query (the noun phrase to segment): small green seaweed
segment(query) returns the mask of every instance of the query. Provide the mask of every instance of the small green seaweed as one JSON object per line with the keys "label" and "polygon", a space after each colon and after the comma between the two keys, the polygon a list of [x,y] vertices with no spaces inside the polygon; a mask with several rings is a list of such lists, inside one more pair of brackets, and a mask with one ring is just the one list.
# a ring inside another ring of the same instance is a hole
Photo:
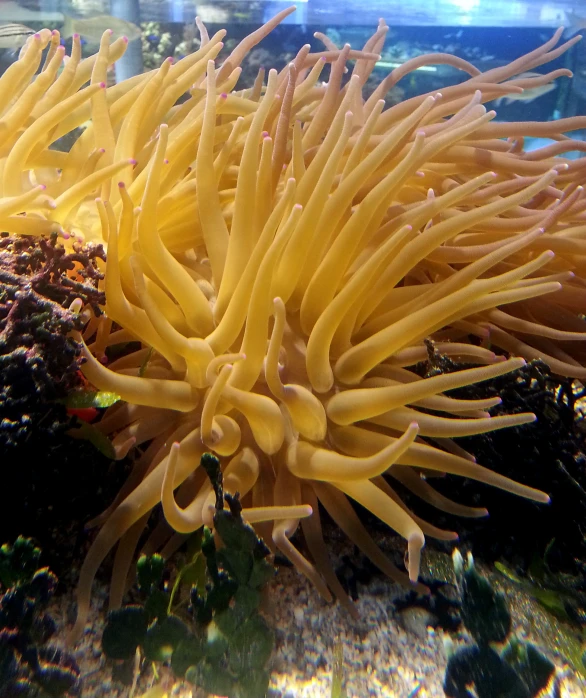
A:
{"label": "small green seaweed", "polygon": [[102,409],[107,408],[117,403],[122,398],[117,394],[112,392],[102,391],[74,390],[67,395],[67,397],[59,401],[67,407],[74,409],[95,408]]}
{"label": "small green seaweed", "polygon": [[496,562],[495,566],[498,571],[533,597],[542,607],[562,620],[575,623],[577,616],[583,615],[586,607],[586,593],[581,589],[582,583],[579,578],[568,575],[557,574],[551,570],[547,562],[547,558],[555,544],[555,539],[551,539],[542,556],[535,555],[527,571],[527,577],[521,577],[501,562]]}
{"label": "small green seaweed", "polygon": [[79,439],[88,441],[103,455],[110,460],[114,460],[117,455],[110,439],[106,436],[93,425],[83,421],[81,421],[78,426],[67,431],[68,435],[75,439]]}
{"label": "small green seaweed", "polygon": [[547,610],[553,613],[558,617],[564,620],[569,620],[564,601],[563,596],[560,592],[548,589],[541,588],[529,581],[518,576],[504,564],[499,562],[495,562],[495,567],[501,574],[524,590],[543,606]]}
{"label": "small green seaweed", "polygon": [[586,679],[586,634],[582,627],[577,627],[576,618],[582,614],[586,601],[586,596],[581,589],[580,580],[571,576],[557,574],[550,569],[547,559],[555,543],[555,539],[551,539],[542,556],[535,556],[528,569],[526,577],[521,577],[501,562],[496,562],[495,567],[501,574],[537,601],[545,612],[543,622],[548,625],[547,636],[552,647],[566,659],[577,673]]}
{"label": "small green seaweed", "polygon": [[[454,554],[454,567],[462,599],[462,620],[475,642],[452,653],[449,658],[444,681],[444,690],[447,698],[470,698],[473,694],[481,698],[535,698],[548,684],[555,670],[554,664],[534,645],[520,640],[511,632],[512,620],[505,597],[502,593],[494,590],[488,580],[477,572],[470,553],[466,565],[457,549]],[[476,693],[469,691],[473,687]]]}
{"label": "small green seaweed", "polygon": [[143,377],[147,369],[153,354],[153,348],[149,347],[145,357],[139,368],[139,374],[138,372],[139,377]]}
{"label": "small green seaweed", "polygon": [[39,563],[41,555],[41,550],[33,543],[32,539],[19,536],[16,540],[13,545],[6,543],[0,547],[0,584],[7,589],[19,584],[23,583],[30,578],[39,567]]}
{"label": "small green seaweed", "polygon": [[[263,698],[267,692],[270,675],[266,667],[274,646],[273,632],[259,610],[262,598],[262,589],[275,573],[275,568],[266,560],[269,551],[250,526],[242,520],[239,497],[223,493],[222,473],[218,459],[210,454],[203,454],[201,464],[208,474],[216,495],[216,511],[214,517],[214,533],[206,527],[199,538],[192,540],[190,561],[179,571],[170,592],[164,582],[165,564],[160,556],[140,557],[138,564],[138,586],[145,603],[126,606],[109,614],[102,640],[103,652],[111,659],[130,660],[139,648],[147,661],[168,663],[177,677],[183,678],[208,692],[232,698]],[[190,601],[187,610],[176,603],[181,586],[188,588]],[[216,535],[223,545],[217,546]]]}
{"label": "small green seaweed", "polygon": [[56,624],[46,610],[57,586],[57,577],[47,568],[39,568],[41,552],[31,539],[19,536],[13,545],[5,544],[0,548],[0,583],[2,590],[0,597],[0,698],[11,698],[25,696],[32,698],[58,698],[79,695],[81,688],[80,672],[73,656],[65,651],[46,644],[56,631]]}
{"label": "small green seaweed", "polygon": [[343,666],[344,662],[343,643],[341,637],[338,636],[334,644],[333,651],[332,681],[331,698],[346,698],[346,692],[343,687],[344,674],[344,670]]}

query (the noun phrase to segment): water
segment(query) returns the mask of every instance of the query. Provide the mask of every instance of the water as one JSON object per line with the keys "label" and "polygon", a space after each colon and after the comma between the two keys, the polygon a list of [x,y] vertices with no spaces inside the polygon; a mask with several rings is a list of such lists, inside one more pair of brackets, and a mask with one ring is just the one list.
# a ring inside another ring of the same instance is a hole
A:
{"label": "water", "polygon": [[[55,643],[62,648],[75,615],[73,594],[81,574],[86,589],[97,571],[88,628],[73,647],[87,697],[192,695],[180,676],[231,698],[264,696],[250,687],[271,675],[271,698],[454,698],[474,681],[480,698],[502,698],[500,679],[524,697],[537,695],[537,673],[551,679],[545,696],[586,696],[583,632],[586,618],[586,479],[584,437],[586,229],[583,158],[586,127],[557,134],[555,122],[586,116],[586,41],[523,77],[570,70],[551,83],[482,103],[495,112],[496,135],[463,137],[418,162],[413,152],[456,125],[481,117],[481,103],[460,104],[428,123],[424,114],[377,162],[374,155],[396,124],[377,125],[357,158],[371,162],[354,185],[344,159],[362,132],[362,102],[348,105],[348,131],[329,144],[333,105],[321,135],[304,150],[303,140],[319,120],[306,94],[290,128],[278,163],[276,118],[244,152],[243,135],[227,141],[238,113],[247,134],[261,96],[250,91],[261,69],[285,69],[305,43],[315,52],[364,47],[382,16],[391,28],[362,94],[366,100],[389,73],[427,53],[455,55],[484,73],[501,68],[545,43],[561,25],[567,40],[586,25],[586,4],[578,0],[412,0],[308,0],[248,53],[232,96],[238,107],[212,116],[213,142],[207,174],[198,169],[205,88],[202,76],[163,114],[157,91],[139,115],[128,101],[110,120],[90,125],[89,114],[113,107],[98,98],[51,125],[46,149],[40,133],[12,172],[7,166],[34,113],[17,126],[2,112],[0,138],[0,357],[7,387],[22,364],[52,348],[43,323],[83,303],[83,333],[90,350],[83,383],[75,360],[57,362],[51,379],[83,391],[83,406],[58,392],[47,398],[32,378],[19,415],[1,413],[15,395],[0,391],[0,432],[22,425],[9,447],[0,440],[0,461],[5,469],[0,545],[22,533],[38,540],[62,581]],[[68,55],[73,31],[81,34],[83,57],[95,54],[103,30],[132,37],[122,59],[103,68],[109,95],[124,96],[124,81],[190,55],[200,48],[199,16],[210,34],[228,30],[216,66],[249,34],[288,5],[283,2],[139,2],[135,0],[0,0],[0,23],[59,29]],[[7,237],[18,224],[26,231],[40,220],[72,254],[72,264],[50,279],[51,311],[40,316],[28,306],[18,326],[12,310],[32,288],[18,264],[58,254],[30,237],[31,249]],[[447,92],[470,77],[449,62],[429,60],[397,81],[383,97],[399,128],[421,104],[401,113],[401,105],[423,94]],[[202,446],[220,456],[226,492],[241,491],[245,519],[262,506],[280,507],[275,526],[259,518],[255,530],[270,550],[238,527],[237,504],[223,525],[213,518],[218,497],[199,465]],[[219,331],[220,279],[229,276],[218,260],[235,227],[245,242],[233,258],[234,292],[250,296],[228,318],[240,327],[228,342]],[[451,564],[455,545],[475,555],[476,568],[507,601],[479,582],[481,619],[465,617],[463,561]],[[508,612],[517,638],[535,643],[534,663],[508,671],[504,657],[481,643],[509,641]],[[17,646],[21,681],[43,682],[28,642]],[[72,245],[83,237],[104,243],[122,262],[116,267]],[[98,545],[85,525],[110,505],[131,472],[124,503],[98,523]],[[480,651],[445,677],[448,655],[478,640]],[[8,202],[38,184],[44,184],[52,206]],[[115,600],[146,606],[108,619],[104,645],[102,637],[109,591]],[[299,187],[274,229],[267,222],[293,176]],[[27,35],[0,51],[0,75],[16,63]],[[261,592],[249,569],[262,578],[265,553],[280,571]],[[111,139],[123,163],[105,183],[86,180],[112,164]],[[172,557],[164,572],[150,557],[135,576],[136,550]],[[563,160],[540,159],[539,150],[571,137]],[[59,426],[64,402],[77,421],[73,435],[49,421],[37,401]],[[215,558],[212,535],[192,534],[204,524],[215,527],[227,545]],[[452,231],[449,222],[485,206],[491,211]],[[498,375],[508,355],[546,361],[525,366],[511,358],[511,374]],[[536,234],[520,248],[500,256],[502,242],[518,242],[528,230]],[[0,671],[0,698],[15,698],[15,684]],[[329,175],[319,157],[326,145],[339,160]],[[500,209],[504,197],[532,186],[536,192]],[[435,201],[466,185],[469,192],[434,210]],[[74,338],[62,333],[58,358],[67,357]],[[85,180],[88,190],[68,209],[68,196]],[[447,379],[474,365],[483,367],[459,383]],[[320,94],[331,74],[328,64],[310,95]],[[153,154],[167,132],[171,132],[165,160]],[[239,595],[215,570],[216,563],[239,584]],[[252,380],[237,372],[260,355]],[[107,274],[89,296],[79,284]],[[488,413],[504,428],[486,436]],[[72,130],[53,142],[54,133],[69,118]],[[240,176],[246,151],[251,186]],[[397,396],[422,384],[441,387]],[[19,514],[10,513],[14,492],[20,499]],[[119,542],[115,561],[101,559]],[[425,533],[420,571],[415,561]],[[402,438],[399,456],[387,450]],[[326,309],[335,331],[327,335]]]}
{"label": "water", "polygon": [[[478,0],[464,0],[370,3],[347,1],[334,3],[315,0],[298,3],[298,11],[292,15],[256,48],[245,65],[241,85],[252,84],[258,66],[264,64],[280,68],[293,57],[300,46],[308,42],[314,50],[323,50],[323,45],[312,36],[317,31],[326,33],[340,46],[347,42],[357,49],[362,46],[380,17],[384,17],[391,27],[375,78],[380,79],[397,64],[423,53],[444,52],[465,58],[484,71],[502,65],[531,50],[551,36],[555,28],[567,25],[566,36],[577,32],[584,20],[580,14],[580,3],[563,0],[544,3],[503,1],[489,4]],[[36,29],[45,26],[61,28],[60,17],[81,17],[99,14],[114,15],[142,27],[142,39],[133,41],[118,66],[115,79],[120,80],[154,66],[167,56],[178,58],[198,45],[197,31],[193,23],[196,12],[212,32],[226,27],[230,46],[288,4],[280,1],[194,3],[184,2],[140,2],[136,0],[116,0],[110,4],[101,0],[62,2],[58,0],[40,0],[26,3],[0,2],[0,21],[22,22]],[[586,110],[586,44],[582,42],[550,65],[550,69],[567,68],[575,74],[572,82],[562,77],[552,91],[529,100],[515,100],[500,105],[499,118],[506,120],[532,119],[544,121],[581,114]],[[395,97],[406,98],[461,81],[464,75],[449,67],[434,66],[413,73],[399,83]],[[17,49],[5,49],[0,57],[0,71],[16,58]],[[97,47],[97,38],[85,39],[84,53],[90,55]],[[108,27],[105,20],[92,29],[95,33]]]}

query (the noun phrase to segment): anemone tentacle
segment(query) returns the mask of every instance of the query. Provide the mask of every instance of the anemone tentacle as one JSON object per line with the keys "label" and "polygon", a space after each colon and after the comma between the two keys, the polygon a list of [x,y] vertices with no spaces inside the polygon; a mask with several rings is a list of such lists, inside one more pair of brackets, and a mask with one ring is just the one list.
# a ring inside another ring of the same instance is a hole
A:
{"label": "anemone tentacle", "polygon": [[[226,490],[242,492],[243,512],[275,551],[277,547],[330,599],[332,591],[349,604],[330,567],[316,507],[318,501],[373,562],[395,579],[416,583],[425,534],[452,541],[456,534],[438,529],[409,510],[392,488],[393,479],[439,509],[464,516],[483,516],[486,510],[461,505],[436,492],[424,476],[429,470],[469,477],[538,502],[547,502],[547,495],[481,466],[451,438],[529,423],[534,415],[489,416],[497,400],[459,400],[449,391],[516,370],[537,356],[563,376],[586,378],[586,290],[586,202],[583,161],[564,158],[564,152],[584,146],[563,134],[586,127],[586,116],[542,123],[496,123],[483,103],[570,75],[565,69],[533,77],[516,77],[567,52],[578,38],[559,45],[561,30],[542,46],[507,65],[484,72],[447,53],[417,57],[391,72],[368,97],[365,88],[389,29],[383,21],[361,51],[337,47],[324,37],[327,51],[315,54],[305,45],[283,71],[262,71],[252,87],[237,89],[241,65],[249,51],[293,10],[288,8],[247,37],[222,59],[224,31],[210,38],[201,21],[202,45],[197,53],[111,87],[106,87],[107,68],[122,55],[126,43],[103,36],[98,55],[82,61],[79,40],[73,40],[72,55],[59,75],[64,56],[56,34],[44,30],[32,38],[0,81],[0,227],[21,234],[59,234],[67,247],[84,238],[108,247],[103,316],[79,309],[88,322],[80,336],[86,361],[82,370],[94,387],[118,393],[126,403],[110,408],[96,428],[111,439],[118,456],[137,452],[137,465],[115,503],[92,523],[101,526],[81,571],[78,618],[71,638],[79,637],[87,617],[92,579],[105,556],[119,541],[112,601],[119,604],[130,562],[149,512],[159,505],[176,535],[159,526],[145,545],[170,552],[188,531],[211,521],[212,493],[197,464],[207,448],[222,457]],[[427,63],[446,63],[467,74],[462,83],[385,108],[384,99],[401,78]],[[349,502],[358,500],[408,541],[407,574],[395,569],[376,547]],[[478,366],[423,379],[412,367],[427,357],[427,339],[449,356]],[[109,364],[103,361],[107,347],[132,340],[142,346]],[[66,154],[53,149],[53,142],[84,123],[87,128]],[[557,143],[527,155],[521,141],[529,134],[553,138]],[[289,540],[301,524],[312,559],[306,558]],[[44,47],[55,46],[44,69],[35,79]],[[357,60],[350,79],[344,84],[347,60]],[[328,65],[328,83],[317,81]]]}

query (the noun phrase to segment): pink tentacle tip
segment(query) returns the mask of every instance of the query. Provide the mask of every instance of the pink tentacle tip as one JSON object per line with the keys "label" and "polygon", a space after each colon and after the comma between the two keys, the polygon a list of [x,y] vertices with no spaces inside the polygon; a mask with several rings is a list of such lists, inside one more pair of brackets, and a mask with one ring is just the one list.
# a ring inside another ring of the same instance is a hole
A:
{"label": "pink tentacle tip", "polygon": [[120,189],[124,189],[125,187],[125,183],[121,181],[122,182],[118,182],[118,186]]}
{"label": "pink tentacle tip", "polygon": [[165,157],[163,161],[164,163],[165,164],[169,164],[169,160],[166,158]]}
{"label": "pink tentacle tip", "polygon": [[71,238],[71,235],[67,232],[65,230],[61,229],[59,232],[59,233],[63,239],[68,240]]}
{"label": "pink tentacle tip", "polygon": [[39,185],[39,186],[42,192],[43,191],[47,189],[46,185],[43,184]]}
{"label": "pink tentacle tip", "polygon": [[105,365],[108,363],[108,357],[104,354],[99,357],[99,362]]}
{"label": "pink tentacle tip", "polygon": [[137,160],[132,158],[128,160],[128,164],[133,165],[133,166],[137,165]]}
{"label": "pink tentacle tip", "polygon": [[100,88],[104,89],[105,87],[106,89],[106,83],[104,82],[100,82],[99,84]]}
{"label": "pink tentacle tip", "polygon": [[113,30],[110,28],[106,29],[106,32],[109,33],[110,37],[113,33]]}
{"label": "pink tentacle tip", "polygon": [[78,33],[74,33],[72,38],[75,40],[79,40],[80,38],[80,34]]}
{"label": "pink tentacle tip", "polygon": [[122,39],[127,45],[129,42],[129,40],[127,36],[123,36]]}
{"label": "pink tentacle tip", "polygon": [[221,93],[220,97],[223,99],[227,99],[228,94],[224,92],[225,93]]}

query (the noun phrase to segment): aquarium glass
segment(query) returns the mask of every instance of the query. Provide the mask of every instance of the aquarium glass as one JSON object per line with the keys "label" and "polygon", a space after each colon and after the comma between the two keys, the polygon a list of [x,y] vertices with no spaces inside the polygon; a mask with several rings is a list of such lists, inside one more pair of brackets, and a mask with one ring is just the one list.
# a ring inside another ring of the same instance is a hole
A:
{"label": "aquarium glass", "polygon": [[[505,74],[513,90],[489,84],[503,68],[547,43],[561,27],[558,46],[586,31],[586,0],[301,0],[261,41],[251,41],[238,73],[216,71],[227,88],[211,111],[205,68],[168,105],[163,96],[181,73],[157,74],[191,60],[219,30],[227,30],[215,66],[290,4],[284,0],[0,0],[0,162],[0,357],[1,487],[0,554],[0,698],[63,696],[156,698],[213,695],[235,698],[517,698],[586,696],[586,469],[584,416],[586,369],[586,166],[586,40],[578,41],[561,54]],[[51,93],[23,86],[45,84],[52,56],[79,50],[87,72]],[[491,113],[476,135],[464,135],[407,172],[413,150]],[[266,93],[278,70],[279,91],[254,144],[240,148]],[[94,91],[22,143],[57,103],[86,88]],[[439,110],[446,93],[446,112],[399,133],[427,96]],[[91,610],[72,638],[81,568],[82,589],[92,585]],[[368,72],[345,116],[334,119],[359,67]],[[425,235],[465,213],[470,221],[426,247]],[[304,180],[280,211],[271,237],[260,237],[288,185]],[[336,94],[327,91],[336,57],[349,52]],[[221,248],[234,224],[245,241],[224,260]],[[350,224],[369,195],[377,223]],[[488,78],[450,107],[452,95],[479,73]],[[216,283],[225,263],[233,272],[232,288],[216,297]],[[466,424],[495,417],[506,438]],[[298,98],[290,89],[310,76],[316,64],[324,70]],[[23,70],[33,42],[43,40],[38,67]],[[536,193],[499,210],[503,198],[534,185]],[[255,528],[240,520],[239,499],[224,500],[222,486],[231,496],[238,490]],[[218,327],[225,311],[238,329],[226,342]],[[210,138],[206,173],[198,165],[204,129]],[[390,171],[399,173],[387,198],[375,198]],[[244,288],[251,300],[227,312],[228,299]],[[253,379],[246,372],[247,352],[262,352]],[[433,203],[459,186],[471,188],[442,207]],[[132,110],[143,85],[152,90],[142,113]],[[307,344],[326,307],[331,313],[320,327],[319,346]],[[409,215],[425,204],[430,213],[412,229]],[[502,246],[525,235],[529,243],[500,256]],[[108,45],[124,38],[128,45],[110,62]],[[351,348],[376,336],[381,341],[358,356]],[[446,380],[425,394],[412,388],[421,381]],[[297,222],[326,237],[294,236]],[[82,367],[80,331],[94,359]],[[315,311],[299,290],[311,281]],[[401,447],[377,463],[390,438]],[[146,239],[144,216],[161,235]],[[447,378],[458,371],[479,371],[458,382]],[[351,180],[368,156],[359,187]],[[493,206],[484,218],[471,215],[482,205]],[[251,174],[248,184],[238,174],[245,161]],[[397,397],[398,386],[407,386],[415,397]],[[197,326],[197,308],[206,306],[205,322]],[[173,151],[172,140],[182,132],[185,144]],[[100,377],[112,366],[120,382]],[[317,59],[298,60],[302,46]],[[391,249],[388,231],[403,237]],[[167,155],[157,149],[169,132]],[[251,511],[273,506],[264,518]],[[367,121],[380,108],[381,122]]]}

